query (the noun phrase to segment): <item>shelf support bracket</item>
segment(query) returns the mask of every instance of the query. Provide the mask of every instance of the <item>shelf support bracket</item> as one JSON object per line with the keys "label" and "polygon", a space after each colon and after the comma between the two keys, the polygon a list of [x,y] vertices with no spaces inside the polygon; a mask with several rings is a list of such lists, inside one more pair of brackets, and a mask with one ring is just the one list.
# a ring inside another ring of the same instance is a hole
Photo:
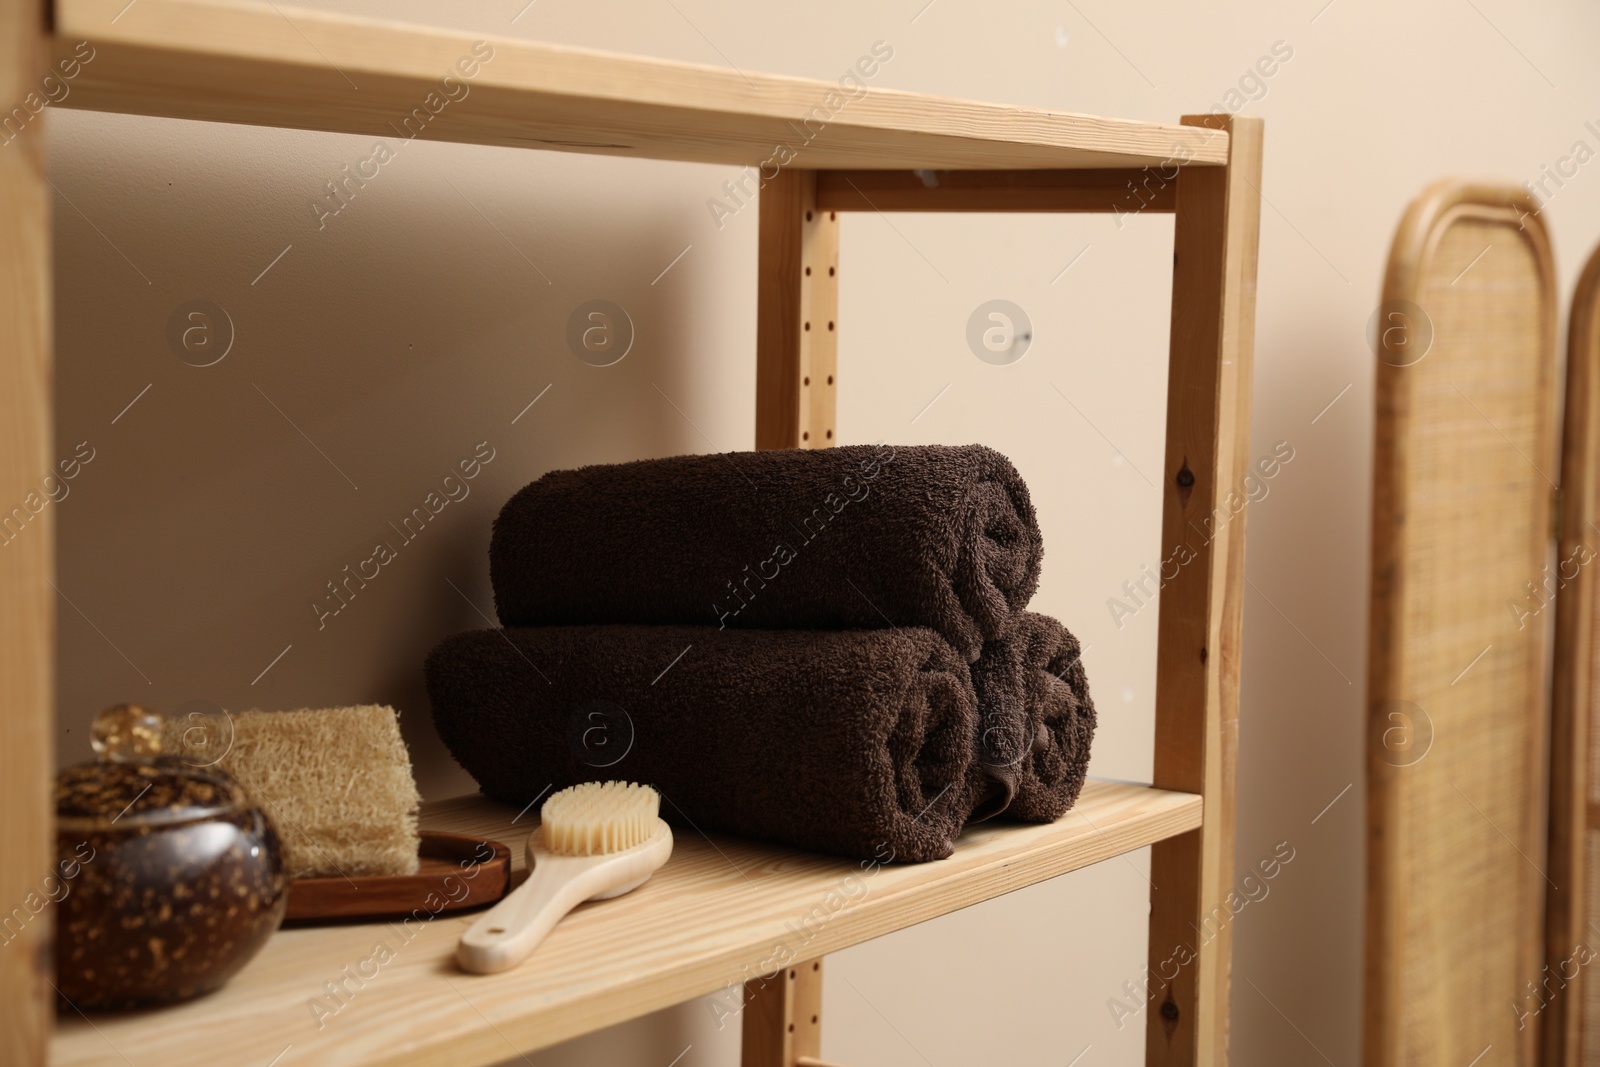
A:
{"label": "shelf support bracket", "polygon": [[821,963],[820,959],[796,964],[770,980],[746,982],[742,1040],[742,1067],[828,1067],[816,1058],[820,1053]]}

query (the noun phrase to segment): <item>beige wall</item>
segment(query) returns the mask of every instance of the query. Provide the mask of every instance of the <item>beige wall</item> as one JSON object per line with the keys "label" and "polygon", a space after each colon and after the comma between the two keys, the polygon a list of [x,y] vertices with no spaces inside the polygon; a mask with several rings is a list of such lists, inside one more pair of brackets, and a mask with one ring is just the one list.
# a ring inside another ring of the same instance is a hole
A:
{"label": "beige wall", "polygon": [[[189,700],[274,708],[387,700],[402,710],[420,781],[434,797],[469,787],[433,737],[418,669],[428,647],[491,610],[485,557],[490,518],[511,491],[552,467],[752,444],[755,211],[738,212],[719,229],[706,205],[734,170],[412,142],[320,230],[308,202],[345,166],[371,155],[371,139],[58,112],[49,118],[57,254],[58,452],[94,451],[59,504],[61,753],[86,757],[85,726],[97,707],[134,698],[171,710]],[[1367,329],[1391,230],[1409,196],[1438,175],[1533,179],[1581,140],[1600,149],[1600,79],[1591,60],[1600,14],[1585,4],[1442,0],[1403,6],[1364,0],[1147,5],[950,0],[757,6],[719,1],[496,3],[443,16],[423,2],[383,5],[389,12],[504,34],[833,79],[878,39],[895,49],[874,85],[1159,120],[1234,102],[1267,119],[1253,455],[1286,441],[1295,454],[1251,511],[1237,857],[1247,866],[1288,841],[1296,857],[1236,922],[1234,1061],[1245,1066],[1358,1061],[1362,852],[1360,765],[1372,401]],[[1093,773],[1140,780],[1150,773],[1155,612],[1114,620],[1106,602],[1158,556],[1157,528],[1171,219],[851,217],[843,224],[840,440],[986,442],[1011,455],[1034,489],[1049,549],[1037,605],[1080,633],[1101,717]],[[1143,970],[1147,855],[1138,853],[831,957],[824,1054],[857,1065],[1141,1064],[1142,1016],[1119,1031],[1107,1002]],[[694,1004],[537,1056],[539,1065],[599,1063],[689,1067],[736,1062],[737,1032]],[[476,482],[321,630],[312,601],[483,440],[496,456]],[[599,296],[626,307],[639,335],[627,359],[605,370],[579,363],[562,342],[570,309]],[[1549,207],[1564,290],[1600,231],[1600,171],[1582,170]],[[1024,306],[1036,330],[1031,352],[1008,368],[980,363],[962,338],[968,313],[995,296]],[[203,369],[179,361],[163,336],[174,308],[201,297],[226,308],[237,335],[226,359]],[[1246,73],[1280,41],[1294,54],[1261,83]],[[1225,98],[1242,80],[1258,99]]]}

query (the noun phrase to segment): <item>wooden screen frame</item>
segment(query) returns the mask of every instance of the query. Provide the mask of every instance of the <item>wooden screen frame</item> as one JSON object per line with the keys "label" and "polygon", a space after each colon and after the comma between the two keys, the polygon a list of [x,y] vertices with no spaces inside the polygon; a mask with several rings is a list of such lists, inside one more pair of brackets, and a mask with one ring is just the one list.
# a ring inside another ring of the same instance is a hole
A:
{"label": "wooden screen frame", "polygon": [[[1182,123],[1229,133],[1229,162],[1221,167],[1144,168],[1137,184],[1156,190],[1146,210],[1172,210],[1176,214],[1161,545],[1189,544],[1196,557],[1161,591],[1157,666],[1154,786],[1203,795],[1204,826],[1152,846],[1149,973],[1164,975],[1182,960],[1147,1010],[1146,1067],[1223,1067],[1227,1062],[1232,928],[1215,922],[1233,882],[1238,698],[1244,570],[1243,517],[1214,532],[1207,523],[1247,473],[1258,243],[1263,125],[1259,118],[1210,114],[1184,117]],[[789,168],[761,191],[756,439],[760,448],[815,447],[833,444],[837,371],[837,210],[954,211],[1126,211],[1127,170],[939,172],[936,182],[910,172],[809,171]],[[745,1062],[752,1067],[792,1067],[813,1061],[786,1037],[799,1020],[783,1006],[796,1000],[784,986],[750,986],[744,1048],[779,1050]],[[1209,941],[1196,933],[1214,927]]]}
{"label": "wooden screen frame", "polygon": [[[1387,952],[1406,932],[1397,928],[1398,886],[1405,862],[1394,834],[1387,832],[1398,806],[1395,777],[1371,740],[1386,724],[1379,720],[1386,702],[1408,698],[1399,688],[1401,649],[1396,639],[1407,573],[1400,533],[1406,525],[1406,506],[1395,487],[1406,484],[1407,454],[1401,440],[1412,415],[1412,379],[1403,368],[1380,359],[1377,368],[1367,713],[1368,850],[1364,1014],[1364,1062],[1371,1067],[1403,1067],[1398,1050],[1407,1021],[1405,998]],[[1476,218],[1519,227],[1527,236],[1541,281],[1545,308],[1540,329],[1551,372],[1545,384],[1544,456],[1553,451],[1553,394],[1556,303],[1551,246],[1535,201],[1518,187],[1445,180],[1429,186],[1407,209],[1392,244],[1382,296],[1385,309],[1403,300],[1416,304],[1428,259],[1449,227],[1460,218]],[[1542,946],[1533,942],[1525,947],[1524,972],[1535,976],[1542,960]],[[1537,1027],[1530,1027],[1522,1049],[1523,1062],[1531,1063],[1537,1047]],[[1543,797],[1530,795],[1526,802],[1535,821],[1543,815]],[[1541,758],[1535,752],[1533,778],[1543,772]],[[1462,1005],[1464,1013],[1480,1010],[1487,1006]]]}
{"label": "wooden screen frame", "polygon": [[[1545,975],[1555,983],[1544,1011],[1542,1062],[1547,1067],[1580,1067],[1586,1046],[1600,1045],[1600,1036],[1583,1033],[1583,994],[1587,968],[1564,966],[1580,942],[1593,948],[1587,908],[1586,831],[1600,828],[1600,812],[1589,801],[1589,769],[1594,741],[1590,720],[1596,701],[1595,617],[1600,584],[1595,567],[1585,563],[1557,590],[1551,719],[1549,829],[1546,906]],[[1557,564],[1584,550],[1600,550],[1600,445],[1600,249],[1595,248],[1576,284],[1570,313],[1557,539]]]}

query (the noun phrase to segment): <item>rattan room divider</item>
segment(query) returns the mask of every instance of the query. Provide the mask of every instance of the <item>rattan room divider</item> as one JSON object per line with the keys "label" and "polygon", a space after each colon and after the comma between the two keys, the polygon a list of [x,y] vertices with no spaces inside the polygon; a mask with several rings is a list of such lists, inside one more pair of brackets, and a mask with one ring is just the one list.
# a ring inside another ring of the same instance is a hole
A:
{"label": "rattan room divider", "polygon": [[1409,206],[1394,240],[1375,331],[1378,366],[1369,662],[1368,859],[1365,1043],[1367,1067],[1448,1067],[1481,1061],[1533,1067],[1539,1054],[1539,1005],[1524,1001],[1543,964],[1546,745],[1553,586],[1546,592],[1555,498],[1556,295],[1550,246],[1537,206],[1522,189],[1445,181],[1431,187]]}
{"label": "rattan room divider", "polygon": [[1556,558],[1552,580],[1556,619],[1550,757],[1550,810],[1546,928],[1543,967],[1521,990],[1524,1009],[1540,1009],[1544,1067],[1579,1067],[1600,1062],[1600,984],[1591,971],[1600,958],[1600,728],[1600,700],[1596,616],[1600,595],[1596,564],[1600,557],[1600,249],[1595,250],[1578,279],[1570,311]]}

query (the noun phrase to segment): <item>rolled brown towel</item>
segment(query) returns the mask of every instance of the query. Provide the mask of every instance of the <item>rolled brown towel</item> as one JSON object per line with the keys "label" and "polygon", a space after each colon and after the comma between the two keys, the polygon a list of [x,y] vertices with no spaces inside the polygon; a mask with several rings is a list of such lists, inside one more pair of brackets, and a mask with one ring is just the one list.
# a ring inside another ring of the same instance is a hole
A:
{"label": "rolled brown towel", "polygon": [[550,472],[517,493],[499,513],[491,544],[491,573],[500,620],[506,626],[611,622],[692,623],[722,628],[848,629],[925,626],[936,630],[971,663],[987,641],[1004,637],[1038,585],[1043,543],[1027,487],[1009,459],[981,446],[864,446],[684,456]]}
{"label": "rolled brown towel", "polygon": [[1085,779],[1096,718],[1077,639],[1057,620],[1037,613],[1021,612],[1012,636],[986,645],[983,656],[970,668],[979,707],[978,753],[970,773],[968,806],[975,822],[1002,813],[1023,821],[1048,822],[1060,817],[1075,802]]}
{"label": "rolled brown towel", "polygon": [[488,796],[521,806],[578,781],[622,779],[649,784],[663,794],[662,817],[693,829],[714,830],[862,859],[924,861],[948,856],[966,815],[965,788],[976,729],[975,701],[966,664],[936,633],[923,629],[830,632],[718,630],[706,627],[614,625],[528,628],[470,632],[448,638],[429,655],[425,670],[437,730],[452,753]]}

